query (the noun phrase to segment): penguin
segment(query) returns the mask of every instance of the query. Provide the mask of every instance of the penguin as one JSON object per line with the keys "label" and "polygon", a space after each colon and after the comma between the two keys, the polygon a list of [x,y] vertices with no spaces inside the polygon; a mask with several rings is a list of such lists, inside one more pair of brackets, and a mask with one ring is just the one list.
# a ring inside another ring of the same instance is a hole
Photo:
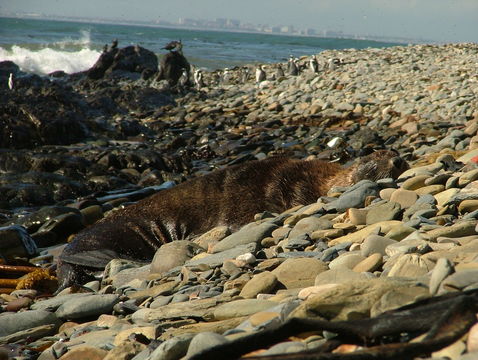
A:
{"label": "penguin", "polygon": [[329,60],[328,58],[327,66],[328,64],[328,69],[332,71],[335,70],[339,62],[338,60],[334,58],[330,58]]}
{"label": "penguin", "polygon": [[259,65],[261,66],[257,67],[255,77],[256,75],[256,82],[259,83],[265,80],[266,80],[266,76],[265,69],[264,65]]}
{"label": "penguin", "polygon": [[197,89],[199,89],[205,86],[203,78],[203,74],[201,69],[197,69],[194,71],[193,78]]}
{"label": "penguin", "polygon": [[291,55],[290,56],[288,63],[288,74],[293,76],[297,76],[299,72],[296,59]]}
{"label": "penguin", "polygon": [[178,84],[181,89],[182,89],[186,88],[189,82],[189,75],[188,71],[184,68],[182,70],[182,74],[179,80],[178,79]]}
{"label": "penguin", "polygon": [[281,64],[277,64],[276,77],[277,79],[281,77],[284,77],[285,75],[284,71]]}
{"label": "penguin", "polygon": [[310,58],[309,62],[309,66],[310,70],[314,73],[318,73],[319,71],[319,65],[317,59],[315,55],[314,55]]}
{"label": "penguin", "polygon": [[110,50],[116,49],[118,45],[118,39],[114,39],[112,42],[111,48]]}
{"label": "penguin", "polygon": [[222,82],[225,84],[229,83],[230,79],[231,81],[231,76],[230,69],[226,67],[223,72],[222,75]]}
{"label": "penguin", "polygon": [[8,82],[8,86],[10,90],[13,90],[13,84],[14,86],[13,79],[13,73],[10,73],[9,76]]}
{"label": "penguin", "polygon": [[249,67],[246,66],[242,68],[242,74],[241,78],[243,83],[246,83],[249,79],[250,74],[250,70]]}

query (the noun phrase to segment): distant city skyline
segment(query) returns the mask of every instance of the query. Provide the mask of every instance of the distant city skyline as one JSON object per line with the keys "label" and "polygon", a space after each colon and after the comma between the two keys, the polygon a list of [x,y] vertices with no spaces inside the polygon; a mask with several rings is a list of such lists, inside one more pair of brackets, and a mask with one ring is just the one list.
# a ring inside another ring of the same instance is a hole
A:
{"label": "distant city skyline", "polygon": [[266,25],[271,27],[290,26],[300,29],[315,29],[319,31],[330,31],[341,33],[396,38],[421,39],[439,42],[478,42],[478,1],[474,0],[322,0],[300,0],[293,2],[286,0],[243,0],[239,1],[221,0],[203,0],[199,1],[189,0],[138,0],[134,2],[123,0],[3,0],[0,6],[0,15],[13,15],[19,13],[41,14],[51,16],[70,16],[86,18],[100,18],[121,21],[144,21],[177,23],[181,19],[189,19],[205,21],[211,21],[219,18],[236,20],[243,24]]}

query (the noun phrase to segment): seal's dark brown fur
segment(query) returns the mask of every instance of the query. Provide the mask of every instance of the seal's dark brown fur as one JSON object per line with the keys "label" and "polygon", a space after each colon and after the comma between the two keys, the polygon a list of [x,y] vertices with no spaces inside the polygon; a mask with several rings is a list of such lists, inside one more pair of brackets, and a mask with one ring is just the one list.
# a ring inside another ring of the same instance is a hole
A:
{"label": "seal's dark brown fur", "polygon": [[333,186],[347,186],[364,179],[376,180],[381,178],[392,177],[396,178],[407,167],[406,163],[398,157],[396,152],[382,150],[374,153],[360,160],[349,168],[343,168],[339,165],[318,160],[304,161],[285,158],[273,158],[261,161],[254,161],[216,171],[203,177],[199,177],[158,193],[114,213],[79,233],[65,249],[60,258],[58,275],[60,279],[60,287],[65,287],[74,282],[82,282],[81,275],[85,266],[102,268],[113,257],[147,260],[151,259],[156,251],[162,244],[176,240],[193,238],[216,226],[227,225],[234,230],[251,221],[256,213],[267,211],[279,213],[296,205],[313,203]]}

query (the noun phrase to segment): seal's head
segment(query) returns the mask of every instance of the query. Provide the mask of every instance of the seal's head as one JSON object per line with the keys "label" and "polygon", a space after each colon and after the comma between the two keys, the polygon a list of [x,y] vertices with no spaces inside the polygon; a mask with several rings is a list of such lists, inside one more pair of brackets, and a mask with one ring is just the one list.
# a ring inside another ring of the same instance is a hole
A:
{"label": "seal's head", "polygon": [[391,178],[396,179],[402,173],[409,168],[408,163],[402,158],[399,155],[395,150],[380,150],[360,159],[353,167],[355,168],[353,174],[353,183],[366,179],[374,181],[385,178]]}

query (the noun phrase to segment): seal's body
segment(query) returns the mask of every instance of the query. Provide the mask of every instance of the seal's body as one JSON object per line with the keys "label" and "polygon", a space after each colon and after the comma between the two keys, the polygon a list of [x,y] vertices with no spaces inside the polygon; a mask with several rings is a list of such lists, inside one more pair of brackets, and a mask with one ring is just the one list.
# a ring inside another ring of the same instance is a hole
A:
{"label": "seal's body", "polygon": [[318,160],[305,161],[279,157],[250,162],[215,171],[210,174],[190,180],[170,189],[162,191],[114,213],[88,228],[81,231],[65,249],[60,257],[58,273],[61,288],[86,280],[84,273],[85,268],[102,268],[114,257],[141,260],[150,260],[161,245],[174,240],[191,239],[218,225],[226,225],[235,230],[252,221],[255,214],[264,211],[280,213],[296,205],[314,203],[333,186],[347,186],[364,179],[375,180],[388,177],[396,177],[409,166],[393,151],[381,150],[363,158],[349,168],[343,168],[339,165]]}

